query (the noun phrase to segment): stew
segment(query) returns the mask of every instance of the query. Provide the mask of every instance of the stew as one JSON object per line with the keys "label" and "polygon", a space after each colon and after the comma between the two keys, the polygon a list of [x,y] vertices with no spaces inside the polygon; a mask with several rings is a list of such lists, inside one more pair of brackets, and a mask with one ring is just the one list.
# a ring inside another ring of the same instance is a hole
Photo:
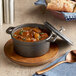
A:
{"label": "stew", "polygon": [[47,38],[48,38],[48,34],[40,29],[36,27],[24,27],[20,29],[19,29],[14,33],[13,37],[21,41],[28,42],[33,42],[43,40]]}

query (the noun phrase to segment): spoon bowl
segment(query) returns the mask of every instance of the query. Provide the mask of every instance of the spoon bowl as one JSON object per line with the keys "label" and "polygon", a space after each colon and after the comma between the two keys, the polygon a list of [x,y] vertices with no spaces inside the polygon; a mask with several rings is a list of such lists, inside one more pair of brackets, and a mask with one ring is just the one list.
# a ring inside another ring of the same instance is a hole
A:
{"label": "spoon bowl", "polygon": [[76,50],[73,50],[69,52],[66,57],[66,62],[67,62],[71,63],[76,62]]}
{"label": "spoon bowl", "polygon": [[59,62],[47,68],[37,72],[35,73],[39,74],[43,74],[43,73],[48,71],[52,69],[60,64],[65,63],[72,63],[76,62],[76,50],[73,50],[69,52],[66,57],[66,60],[64,61]]}

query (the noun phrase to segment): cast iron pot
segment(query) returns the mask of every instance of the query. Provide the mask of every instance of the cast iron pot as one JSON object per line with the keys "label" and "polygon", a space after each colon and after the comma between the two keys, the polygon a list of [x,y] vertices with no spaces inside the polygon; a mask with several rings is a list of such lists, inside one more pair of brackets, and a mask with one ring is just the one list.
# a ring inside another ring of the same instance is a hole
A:
{"label": "cast iron pot", "polygon": [[[20,55],[26,57],[37,57],[43,55],[48,52],[50,47],[51,37],[52,36],[51,33],[52,33],[50,29],[44,25],[40,24],[25,24],[15,27],[10,27],[5,31],[9,34],[10,34],[13,41],[14,47],[15,52]],[[47,30],[46,31],[49,35],[50,36],[46,39],[36,42],[26,42],[20,41],[14,38],[13,36],[14,32],[15,32],[19,29],[24,27],[37,27],[41,29],[41,30],[45,29],[43,30]]]}

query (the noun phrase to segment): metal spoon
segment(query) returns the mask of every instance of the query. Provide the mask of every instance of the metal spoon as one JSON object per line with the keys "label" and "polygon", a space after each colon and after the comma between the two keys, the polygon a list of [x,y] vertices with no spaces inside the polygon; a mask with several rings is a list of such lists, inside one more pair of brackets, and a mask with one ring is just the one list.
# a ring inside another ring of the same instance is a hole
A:
{"label": "metal spoon", "polygon": [[76,62],[76,50],[73,50],[69,52],[66,57],[66,60],[64,61],[59,62],[43,70],[36,72],[37,74],[41,74],[48,71],[52,69],[60,64],[65,63],[71,63]]}

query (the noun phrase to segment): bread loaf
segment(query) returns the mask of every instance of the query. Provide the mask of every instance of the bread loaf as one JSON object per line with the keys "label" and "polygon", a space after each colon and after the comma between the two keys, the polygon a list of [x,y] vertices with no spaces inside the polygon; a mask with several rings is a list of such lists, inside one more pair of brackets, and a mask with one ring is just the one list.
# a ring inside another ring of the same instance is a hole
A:
{"label": "bread loaf", "polygon": [[47,5],[47,9],[50,10],[62,11],[69,12],[73,12],[74,10],[74,8],[76,4],[76,2],[69,0],[50,0],[50,1]]}

